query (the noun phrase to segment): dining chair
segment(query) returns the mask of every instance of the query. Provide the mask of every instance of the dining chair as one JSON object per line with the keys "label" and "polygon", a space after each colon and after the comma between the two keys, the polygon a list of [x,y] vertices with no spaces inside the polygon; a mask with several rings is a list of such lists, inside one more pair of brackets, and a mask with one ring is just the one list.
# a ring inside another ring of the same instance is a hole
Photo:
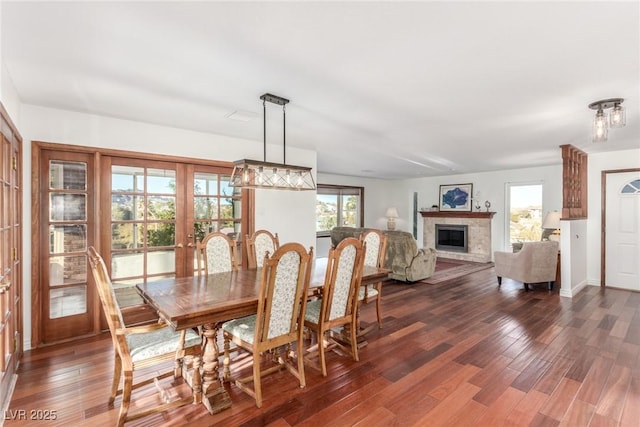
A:
{"label": "dining chair", "polygon": [[247,235],[245,240],[247,248],[248,268],[258,268],[263,266],[264,258],[267,253],[273,254],[279,246],[279,241],[278,234],[273,234],[267,230],[257,230],[251,236]]}
{"label": "dining chair", "polygon": [[[362,233],[360,238],[366,245],[366,249],[364,257],[364,265],[373,267],[384,268],[387,245],[387,235],[378,230],[371,229]],[[382,328],[381,294],[382,294],[382,281],[359,288],[359,302],[369,303],[372,298],[375,298],[378,328]]]}
{"label": "dining chair", "polygon": [[[112,338],[115,352],[114,374],[108,405],[113,406],[116,396],[122,394],[122,400],[117,425],[122,426],[126,422],[188,403],[200,403],[202,399],[202,388],[200,372],[201,360],[201,339],[199,334],[190,329],[178,332],[173,330],[169,325],[162,323],[140,326],[126,327],[104,261],[94,247],[88,247],[88,257],[92,273]],[[160,391],[163,404],[129,414],[132,394],[133,390],[154,383]],[[172,376],[176,378],[183,376],[188,379],[193,391],[192,395],[171,400],[171,393],[161,389],[158,380]],[[156,377],[133,383],[133,373],[137,370],[163,364],[174,359],[173,370],[157,373]],[[122,376],[123,384],[122,390],[118,388]]]}
{"label": "dining chair", "polygon": [[220,232],[212,232],[205,236],[202,241],[197,243],[196,248],[198,271],[200,275],[203,271],[205,275],[225,272],[236,271],[238,268],[238,259],[236,242],[230,238],[227,234]]}
{"label": "dining chair", "polygon": [[[230,341],[253,355],[253,375],[235,380],[237,386],[255,399],[257,408],[262,406],[261,377],[284,367],[298,379],[301,389],[306,386],[303,361],[303,321],[310,278],[313,248],[308,253],[300,243],[287,243],[278,248],[271,257],[267,258],[263,267],[258,301],[257,314],[225,322],[222,326],[225,353],[224,358],[225,371],[229,368],[230,351],[229,346]],[[262,354],[276,349],[271,360],[275,363],[266,369],[262,368]],[[290,348],[292,342],[297,342],[297,366],[293,363]],[[226,379],[230,373],[225,372]],[[253,388],[248,384],[253,382]]]}
{"label": "dining chair", "polygon": [[[321,292],[321,298],[308,302],[303,325],[317,336],[317,343],[309,348],[305,357],[305,362],[320,370],[323,376],[327,376],[325,356],[326,351],[337,346],[341,348],[346,354],[350,353],[354,361],[359,361],[357,341],[357,324],[358,290],[361,284],[365,245],[361,240],[354,238],[346,238],[329,251],[324,283]],[[344,337],[348,343],[347,347],[341,337],[327,333],[340,326],[345,326],[350,336]]]}

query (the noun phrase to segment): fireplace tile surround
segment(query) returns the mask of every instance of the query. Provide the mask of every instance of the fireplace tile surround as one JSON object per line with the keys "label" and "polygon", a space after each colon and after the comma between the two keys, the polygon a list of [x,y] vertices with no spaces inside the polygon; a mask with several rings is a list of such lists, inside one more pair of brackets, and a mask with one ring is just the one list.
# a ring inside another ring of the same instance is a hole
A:
{"label": "fireplace tile surround", "polygon": [[491,262],[492,257],[491,228],[491,221],[496,212],[469,212],[435,211],[423,211],[421,214],[423,218],[423,245],[427,248],[436,248],[436,224],[459,225],[467,225],[468,252],[462,252],[446,251],[438,250],[438,256],[454,259],[476,262]]}

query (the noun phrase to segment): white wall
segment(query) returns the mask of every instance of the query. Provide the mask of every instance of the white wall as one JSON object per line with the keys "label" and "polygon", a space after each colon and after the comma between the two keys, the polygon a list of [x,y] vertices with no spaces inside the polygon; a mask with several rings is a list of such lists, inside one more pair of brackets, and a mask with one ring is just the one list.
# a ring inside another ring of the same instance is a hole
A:
{"label": "white wall", "polygon": [[[589,154],[588,159],[588,212],[587,233],[588,237],[587,254],[587,284],[599,286],[601,270],[600,266],[601,252],[601,244],[600,240],[602,199],[601,195],[601,172],[604,170],[615,170],[633,168],[640,168],[640,148],[635,150],[626,150],[594,154]],[[640,146],[640,139],[637,144]]]}
{"label": "white wall", "polygon": [[[246,158],[262,158],[262,141],[251,141],[99,116],[23,104],[19,128],[24,140],[23,152],[24,206],[23,224],[31,224],[31,209],[29,204],[31,199],[31,141],[40,141],[188,157],[228,161]],[[267,228],[279,233],[282,242],[297,241],[308,247],[315,246],[315,191],[302,192],[262,190],[256,192],[256,228]],[[24,264],[24,327],[25,349],[30,348],[31,332],[31,265]],[[316,152],[287,147],[287,162],[316,168]],[[23,259],[31,259],[31,230],[26,226],[23,234],[24,244]]]}

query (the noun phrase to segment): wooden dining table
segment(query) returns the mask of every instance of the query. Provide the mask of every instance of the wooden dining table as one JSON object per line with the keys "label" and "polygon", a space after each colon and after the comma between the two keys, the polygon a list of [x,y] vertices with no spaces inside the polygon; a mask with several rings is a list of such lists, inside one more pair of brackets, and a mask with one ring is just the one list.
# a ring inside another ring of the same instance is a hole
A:
{"label": "wooden dining table", "polygon": [[[191,328],[201,327],[203,334],[202,380],[203,394],[203,403],[211,414],[217,413],[231,406],[231,400],[221,380],[218,361],[220,354],[217,341],[218,330],[223,322],[256,313],[262,273],[262,269],[242,269],[230,272],[184,277],[169,278],[135,285],[137,290],[144,300],[158,312],[159,316],[176,330],[183,330]],[[317,258],[313,261],[310,283],[310,291],[319,288],[323,285],[328,258]],[[377,283],[387,278],[390,270],[376,267],[364,266],[361,286]]]}

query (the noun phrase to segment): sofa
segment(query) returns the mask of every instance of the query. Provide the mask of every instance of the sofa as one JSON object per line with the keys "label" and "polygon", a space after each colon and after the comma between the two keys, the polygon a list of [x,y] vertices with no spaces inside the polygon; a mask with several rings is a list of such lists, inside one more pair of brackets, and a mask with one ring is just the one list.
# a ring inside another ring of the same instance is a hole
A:
{"label": "sofa", "polygon": [[[435,270],[437,255],[435,249],[431,248],[425,248],[419,249],[416,242],[411,233],[400,231],[394,231],[386,230],[382,231],[387,237],[387,250],[384,267],[391,270],[389,277],[395,280],[407,282],[414,282],[422,280],[431,276]],[[338,227],[334,227],[330,233],[332,246],[336,246],[343,239],[349,237],[354,237],[359,238],[361,234],[370,228]]]}

